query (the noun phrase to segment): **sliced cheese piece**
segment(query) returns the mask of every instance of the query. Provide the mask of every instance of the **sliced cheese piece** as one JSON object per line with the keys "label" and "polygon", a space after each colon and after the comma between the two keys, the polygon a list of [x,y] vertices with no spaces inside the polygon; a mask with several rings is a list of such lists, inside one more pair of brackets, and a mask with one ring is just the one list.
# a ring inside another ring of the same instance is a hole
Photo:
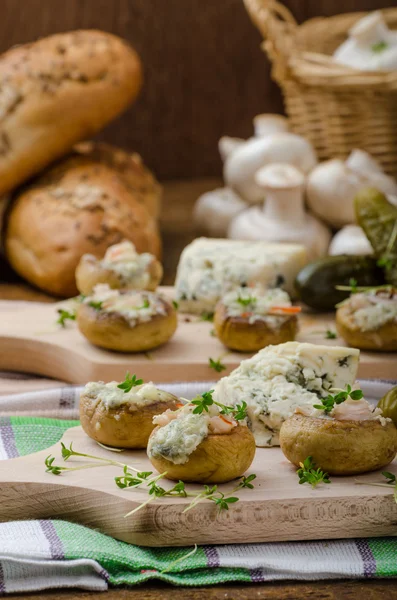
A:
{"label": "sliced cheese piece", "polygon": [[267,288],[280,287],[292,294],[295,277],[308,260],[305,247],[298,244],[273,244],[257,241],[241,241],[221,239],[198,238],[185,248],[182,253],[178,267],[175,286],[177,299],[180,311],[200,314],[205,311],[212,312],[219,299],[227,292],[239,286],[251,286],[257,284]]}
{"label": "sliced cheese piece", "polygon": [[294,342],[289,342],[275,346],[269,346],[260,351],[250,359],[242,361],[239,367],[218,382],[215,387],[214,398],[221,403],[228,405],[235,405],[245,401],[248,405],[249,425],[255,437],[257,446],[272,446],[279,445],[279,432],[283,421],[292,415],[297,407],[313,406],[323,397],[327,396],[332,388],[345,389],[346,384],[353,385],[357,374],[359,358],[359,350],[345,347],[334,347]]}

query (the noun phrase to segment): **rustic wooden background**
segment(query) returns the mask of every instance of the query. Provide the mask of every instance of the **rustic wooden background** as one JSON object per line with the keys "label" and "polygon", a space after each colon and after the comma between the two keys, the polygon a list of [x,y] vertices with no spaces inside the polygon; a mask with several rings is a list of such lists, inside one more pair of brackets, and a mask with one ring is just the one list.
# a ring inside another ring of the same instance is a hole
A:
{"label": "rustic wooden background", "polygon": [[[220,175],[221,165],[217,150],[217,141],[222,134],[247,136],[252,132],[251,119],[256,113],[282,110],[281,98],[276,86],[270,79],[268,62],[259,47],[261,38],[250,22],[241,0],[0,0],[0,52],[12,45],[27,42],[48,34],[79,28],[99,28],[119,35],[130,41],[141,55],[145,68],[145,86],[137,104],[103,133],[102,137],[109,141],[139,151],[161,179],[169,179]],[[315,15],[328,15],[359,10],[371,10],[397,4],[395,0],[286,0],[285,4],[290,8],[299,22]]]}

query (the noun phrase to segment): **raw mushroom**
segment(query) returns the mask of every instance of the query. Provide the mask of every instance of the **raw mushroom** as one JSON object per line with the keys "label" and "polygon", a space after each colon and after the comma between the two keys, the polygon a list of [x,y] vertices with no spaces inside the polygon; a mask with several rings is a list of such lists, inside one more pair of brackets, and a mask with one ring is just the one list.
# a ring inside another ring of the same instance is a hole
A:
{"label": "raw mushroom", "polygon": [[354,150],[345,161],[338,159],[331,159],[316,166],[309,175],[307,185],[307,197],[308,205],[315,214],[330,225],[338,228],[355,222],[353,201],[356,194],[362,189],[368,187],[375,187],[387,195],[397,195],[397,183],[393,178],[385,174],[375,160],[367,153],[361,150]]}
{"label": "raw mushroom", "polygon": [[397,33],[388,29],[386,24],[380,11],[374,11],[356,22],[349,32],[349,38],[338,47],[333,56],[335,62],[360,70],[371,71],[380,71],[397,69]]}
{"label": "raw mushroom", "polygon": [[286,132],[282,132],[257,138],[252,138],[243,144],[239,145],[226,159],[224,166],[224,178],[225,184],[233,189],[246,201],[250,203],[260,203],[263,199],[263,191],[255,180],[255,174],[262,167],[274,163],[286,163],[294,166],[306,174],[310,172],[317,163],[315,151],[309,141],[298,135]]}
{"label": "raw mushroom", "polygon": [[229,188],[219,188],[201,195],[196,202],[193,213],[193,218],[196,225],[204,232],[215,237],[225,237],[229,226],[233,218],[247,206],[245,202],[238,197],[238,195]]}
{"label": "raw mushroom", "polygon": [[304,174],[292,165],[275,163],[262,168],[256,173],[256,181],[262,192],[262,197],[266,199],[263,208],[252,207],[243,212],[233,220],[229,229],[229,237],[236,239],[258,239],[273,242],[300,243],[306,247],[311,259],[317,258],[326,254],[331,237],[330,231],[317,219],[304,210],[304,190],[305,178]]}
{"label": "raw mushroom", "polygon": [[254,127],[254,133],[255,137],[263,137],[277,133],[284,132],[289,132],[289,127],[288,120],[285,116],[277,114],[267,113],[263,113],[265,114],[260,114],[254,117],[253,121]]}
{"label": "raw mushroom", "polygon": [[373,254],[373,249],[362,228],[356,225],[347,225],[338,232],[332,239],[329,249],[329,255],[361,255],[361,256]]}

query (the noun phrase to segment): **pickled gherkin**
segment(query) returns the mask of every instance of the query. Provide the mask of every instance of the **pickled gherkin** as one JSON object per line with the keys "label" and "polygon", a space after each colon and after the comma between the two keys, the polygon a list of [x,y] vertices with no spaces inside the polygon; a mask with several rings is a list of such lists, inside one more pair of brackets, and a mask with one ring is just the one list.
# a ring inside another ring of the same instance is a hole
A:
{"label": "pickled gherkin", "polygon": [[385,276],[385,280],[392,285],[397,286],[397,208],[390,203],[384,194],[373,188],[368,188],[359,192],[356,196],[354,202],[357,223],[361,226],[372,246],[379,265],[384,269]]}
{"label": "pickled gherkin", "polygon": [[397,428],[397,386],[395,386],[384,395],[379,401],[377,406],[382,409],[382,416],[386,417],[391,418]]}

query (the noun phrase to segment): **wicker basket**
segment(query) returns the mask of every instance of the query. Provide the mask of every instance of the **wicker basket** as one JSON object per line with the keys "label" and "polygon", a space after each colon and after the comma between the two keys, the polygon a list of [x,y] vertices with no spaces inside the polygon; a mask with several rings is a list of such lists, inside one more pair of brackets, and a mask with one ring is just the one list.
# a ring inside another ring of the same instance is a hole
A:
{"label": "wicker basket", "polygon": [[[282,89],[292,130],[308,138],[314,145],[320,158],[346,157],[353,148],[360,148],[369,151],[381,164],[387,173],[397,174],[397,71],[379,72],[365,72],[336,64],[330,56],[346,37],[351,26],[367,13],[355,13],[326,18],[313,18],[299,26],[287,7],[274,0],[243,0],[253,22],[265,38],[263,46],[272,63],[272,75]],[[397,7],[382,11],[386,21],[391,28],[397,28]]]}

